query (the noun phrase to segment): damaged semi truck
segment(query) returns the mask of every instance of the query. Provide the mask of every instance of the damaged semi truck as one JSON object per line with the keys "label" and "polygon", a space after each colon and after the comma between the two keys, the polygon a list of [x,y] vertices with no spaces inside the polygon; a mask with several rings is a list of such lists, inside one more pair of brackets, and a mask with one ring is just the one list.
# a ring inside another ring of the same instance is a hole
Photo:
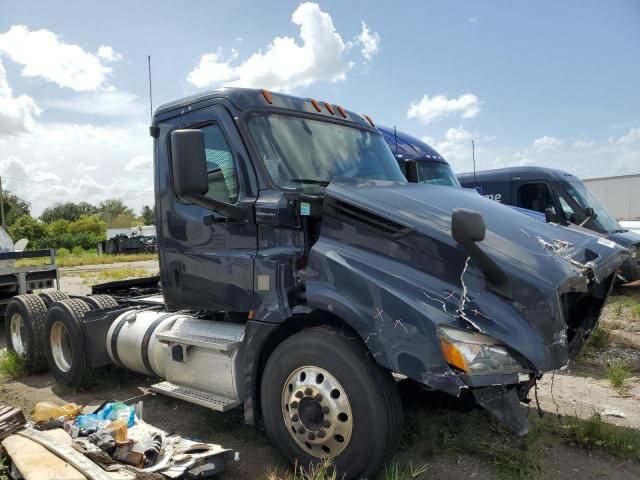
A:
{"label": "damaged semi truck", "polygon": [[100,285],[93,290],[103,294],[39,305],[35,296],[17,297],[13,302],[38,306],[21,310],[40,335],[31,351],[37,358],[42,344],[53,376],[62,383],[79,386],[95,368],[113,364],[162,379],[151,390],[222,411],[243,405],[247,424],[261,418],[272,443],[286,456],[304,466],[329,456],[344,478],[368,478],[377,472],[397,448],[403,425],[403,413],[394,378],[405,378],[454,396],[469,394],[517,434],[527,433],[527,418],[519,403],[544,372],[563,368],[596,326],[616,270],[627,254],[625,249],[587,234],[539,222],[469,191],[442,186],[407,183],[373,121],[333,104],[256,90],[229,87],[160,106],[153,119],[155,189],[161,288],[135,282]]}

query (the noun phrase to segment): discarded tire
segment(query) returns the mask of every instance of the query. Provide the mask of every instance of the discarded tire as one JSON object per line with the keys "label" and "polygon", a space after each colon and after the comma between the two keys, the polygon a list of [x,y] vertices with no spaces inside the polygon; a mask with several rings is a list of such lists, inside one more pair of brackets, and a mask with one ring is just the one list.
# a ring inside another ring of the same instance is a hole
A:
{"label": "discarded tire", "polygon": [[51,290],[47,291],[39,292],[38,295],[44,302],[47,308],[52,304],[57,301],[65,300],[69,298],[68,294],[60,290]]}
{"label": "discarded tire", "polygon": [[89,305],[92,310],[106,309],[111,308],[119,306],[118,305],[117,301],[112,297],[108,295],[93,295],[83,298],[82,300]]}
{"label": "discarded tire", "polygon": [[34,373],[45,370],[47,366],[44,341],[44,326],[47,307],[41,298],[32,294],[14,296],[7,306],[5,314],[5,333],[8,350],[16,353],[26,361],[27,371]]}
{"label": "discarded tire", "polygon": [[323,458],[331,457],[339,478],[372,478],[396,450],[400,439],[403,420],[402,408],[396,387],[390,375],[371,360],[361,342],[338,335],[334,331],[313,329],[300,332],[283,341],[268,359],[261,382],[261,407],[266,430],[273,443],[285,457],[295,460],[298,465],[307,466],[320,462]]}
{"label": "discarded tire", "polygon": [[66,299],[52,304],[46,314],[44,333],[46,357],[51,371],[54,377],[58,382],[72,386],[81,386],[87,378],[91,366],[86,348],[86,344],[80,321],[83,316],[91,310],[88,304],[80,299]]}

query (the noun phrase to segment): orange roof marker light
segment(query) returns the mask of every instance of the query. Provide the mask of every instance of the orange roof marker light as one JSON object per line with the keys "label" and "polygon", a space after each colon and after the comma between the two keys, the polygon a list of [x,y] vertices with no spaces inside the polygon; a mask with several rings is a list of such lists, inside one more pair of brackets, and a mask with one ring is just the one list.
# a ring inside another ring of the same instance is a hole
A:
{"label": "orange roof marker light", "polygon": [[311,99],[311,103],[318,112],[322,112],[320,111],[322,110],[319,104],[315,99]]}
{"label": "orange roof marker light", "polygon": [[332,114],[330,115],[334,115],[335,113],[333,108],[329,103],[325,102],[324,101],[324,105],[327,110]]}
{"label": "orange roof marker light", "polygon": [[375,125],[372,119],[369,115],[363,115],[363,116],[368,122],[372,127],[375,127]]}
{"label": "orange roof marker light", "polygon": [[343,107],[338,105],[337,108],[338,112],[340,113],[343,118],[347,118],[347,116],[346,112]]}
{"label": "orange roof marker light", "polygon": [[272,104],[273,100],[271,93],[268,90],[264,89],[262,91],[263,96],[269,104]]}

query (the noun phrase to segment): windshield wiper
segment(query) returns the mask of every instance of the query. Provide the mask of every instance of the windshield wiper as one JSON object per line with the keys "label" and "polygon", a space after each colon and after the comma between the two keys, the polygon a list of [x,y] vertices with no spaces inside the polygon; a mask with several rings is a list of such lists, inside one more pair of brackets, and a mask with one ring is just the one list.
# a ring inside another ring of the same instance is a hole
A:
{"label": "windshield wiper", "polygon": [[295,183],[310,184],[314,184],[324,186],[328,186],[330,183],[330,181],[323,180],[319,179],[303,179],[297,178],[295,179],[289,179],[289,181]]}

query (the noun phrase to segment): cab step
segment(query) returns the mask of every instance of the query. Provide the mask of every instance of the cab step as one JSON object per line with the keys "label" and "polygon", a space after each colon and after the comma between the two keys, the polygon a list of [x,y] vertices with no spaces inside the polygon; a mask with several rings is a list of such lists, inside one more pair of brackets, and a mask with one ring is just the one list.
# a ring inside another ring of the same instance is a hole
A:
{"label": "cab step", "polygon": [[216,411],[225,412],[238,406],[240,402],[211,393],[198,390],[188,387],[180,386],[166,381],[155,384],[150,387],[151,391],[183,400],[188,402],[206,407]]}
{"label": "cab step", "polygon": [[163,332],[157,334],[157,339],[162,342],[175,344],[196,346],[225,352],[229,352],[234,350],[240,346],[244,333],[244,325],[239,325],[207,320],[178,319],[170,330]]}

